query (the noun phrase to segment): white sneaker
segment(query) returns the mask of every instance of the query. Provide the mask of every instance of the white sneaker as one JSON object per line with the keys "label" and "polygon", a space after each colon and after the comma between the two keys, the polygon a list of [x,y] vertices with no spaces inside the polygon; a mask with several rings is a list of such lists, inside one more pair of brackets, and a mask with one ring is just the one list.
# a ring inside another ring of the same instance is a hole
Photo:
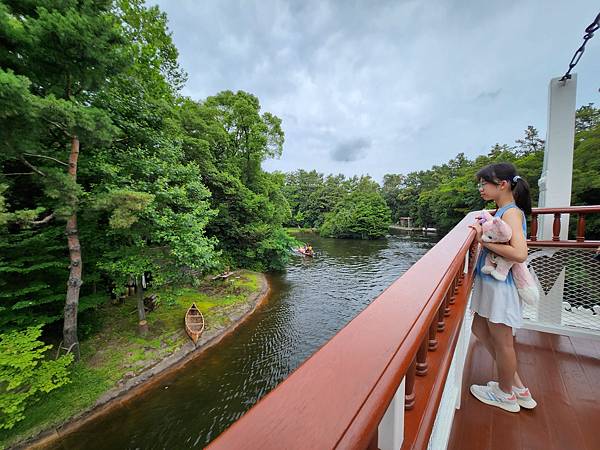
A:
{"label": "white sneaker", "polygon": [[518,412],[521,410],[515,393],[511,391],[511,394],[504,393],[499,387],[497,382],[491,381],[484,386],[476,385],[471,385],[470,391],[477,399],[486,404],[498,407],[510,412]]}
{"label": "white sneaker", "polygon": [[531,394],[528,388],[520,388],[513,386],[512,389],[516,396],[518,404],[522,407],[528,409],[532,409],[537,406],[537,402],[533,399]]}

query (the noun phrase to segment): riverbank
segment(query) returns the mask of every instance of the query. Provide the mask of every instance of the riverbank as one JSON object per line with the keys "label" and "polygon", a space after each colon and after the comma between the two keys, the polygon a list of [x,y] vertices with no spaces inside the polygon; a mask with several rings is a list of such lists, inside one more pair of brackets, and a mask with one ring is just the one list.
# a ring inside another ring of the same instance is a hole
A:
{"label": "riverbank", "polygon": [[299,233],[317,233],[319,229],[315,228],[308,228],[292,227],[288,227],[284,229],[287,233],[291,235]]}
{"label": "riverbank", "polygon": [[[26,412],[27,418],[8,433],[4,430],[0,436],[0,447],[31,448],[45,448],[86,423],[107,413],[160,382],[164,378],[198,356],[204,350],[215,344],[241,324],[267,297],[270,288],[263,273],[241,272],[223,281],[206,281],[197,289],[188,288],[162,294],[170,300],[148,315],[149,334],[143,338],[136,335],[137,315],[130,310],[135,306],[133,299],[118,307],[107,305],[100,310],[104,317],[104,325],[89,339],[81,342],[82,360],[73,367],[72,376],[73,382],[63,389],[50,393],[44,401],[34,405]],[[195,302],[205,315],[206,329],[195,347],[183,330],[183,315],[191,302]]]}
{"label": "riverbank", "polygon": [[427,227],[429,228],[423,227],[405,227],[398,225],[390,225],[389,228],[390,230],[409,231],[419,231],[433,233],[437,233],[437,229],[435,228]]}

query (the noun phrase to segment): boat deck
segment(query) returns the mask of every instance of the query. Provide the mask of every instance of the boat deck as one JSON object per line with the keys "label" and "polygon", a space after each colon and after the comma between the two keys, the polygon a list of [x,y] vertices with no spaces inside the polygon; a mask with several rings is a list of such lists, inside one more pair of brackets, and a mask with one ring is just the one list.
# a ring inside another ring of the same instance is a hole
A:
{"label": "boat deck", "polygon": [[517,415],[481,403],[469,393],[469,384],[482,384],[497,377],[491,358],[482,345],[473,338],[470,344],[470,350],[465,363],[461,407],[456,413],[447,450],[535,450],[600,450],[600,340],[569,337],[519,329],[516,344],[520,374],[538,403],[537,408],[529,411],[523,409]]}

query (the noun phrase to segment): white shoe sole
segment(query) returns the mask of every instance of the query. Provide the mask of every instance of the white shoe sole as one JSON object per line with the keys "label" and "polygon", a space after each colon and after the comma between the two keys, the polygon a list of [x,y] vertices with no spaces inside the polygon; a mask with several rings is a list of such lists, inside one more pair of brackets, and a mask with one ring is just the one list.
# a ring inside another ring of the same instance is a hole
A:
{"label": "white shoe sole", "polygon": [[535,400],[531,399],[526,400],[522,399],[520,399],[517,395],[517,402],[522,408],[529,409],[529,410],[533,409],[537,406],[537,402]]}
{"label": "white shoe sole", "polygon": [[475,392],[471,385],[470,391],[473,396],[483,403],[500,408],[509,412],[516,413],[520,412],[520,407],[518,403],[512,404],[507,404],[490,400],[486,398],[480,396]]}

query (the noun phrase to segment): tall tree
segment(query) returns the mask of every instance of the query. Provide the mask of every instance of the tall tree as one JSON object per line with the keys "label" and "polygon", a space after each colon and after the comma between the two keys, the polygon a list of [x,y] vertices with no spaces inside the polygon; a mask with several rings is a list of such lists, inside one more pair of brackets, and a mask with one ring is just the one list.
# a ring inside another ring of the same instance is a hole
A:
{"label": "tall tree", "polygon": [[525,156],[539,151],[543,151],[545,143],[543,139],[539,138],[537,129],[533,126],[529,125],[525,131],[524,137],[519,139],[515,141],[517,145],[515,152],[517,156]]}
{"label": "tall tree", "polygon": [[[81,142],[90,152],[96,143],[109,141],[114,131],[107,116],[101,111],[90,106],[97,92],[116,74],[126,66],[121,49],[123,43],[122,34],[117,20],[111,12],[113,4],[112,0],[47,0],[42,2],[5,0],[0,5],[0,36],[5,50],[0,53],[0,64],[4,77],[12,77],[13,87],[20,83],[27,86],[27,91],[20,90],[20,99],[12,93],[12,102],[20,100],[31,107],[22,115],[10,114],[3,126],[11,122],[19,122],[18,130],[29,130],[33,137],[25,138],[20,133],[10,133],[4,145],[10,149],[6,159],[9,167],[18,162],[33,175],[44,178],[40,184],[45,196],[55,200],[53,208],[38,212],[45,215],[36,221],[49,221],[55,218],[65,220],[70,263],[64,312],[63,345],[68,348],[78,345],[77,328],[77,313],[82,276],[81,246],[77,224],[77,213],[81,189],[77,183],[77,174]],[[59,170],[66,165],[66,174]]]}

